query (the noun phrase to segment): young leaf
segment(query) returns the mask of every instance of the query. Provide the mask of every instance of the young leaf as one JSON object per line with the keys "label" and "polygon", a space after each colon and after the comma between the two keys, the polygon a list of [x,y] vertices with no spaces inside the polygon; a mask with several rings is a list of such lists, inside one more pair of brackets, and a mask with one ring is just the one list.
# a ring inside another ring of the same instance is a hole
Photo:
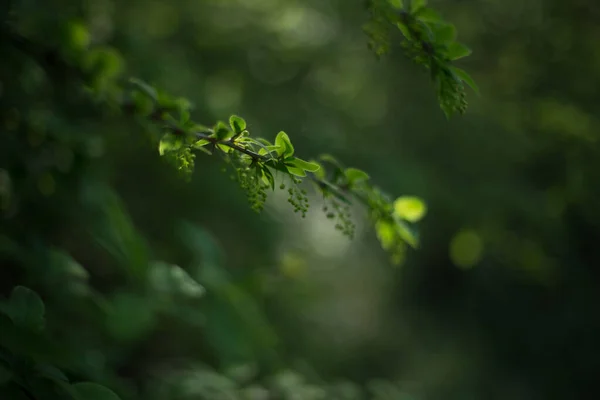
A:
{"label": "young leaf", "polygon": [[72,387],[75,391],[80,400],[121,400],[114,392],[107,388],[101,385],[95,383],[89,382],[81,382],[72,385]]}
{"label": "young leaf", "polygon": [[196,141],[193,145],[194,148],[198,149],[204,146],[205,146],[210,143],[210,141],[205,139],[201,139],[197,141]]}
{"label": "young leaf", "polygon": [[265,166],[264,165],[261,169],[262,173],[262,181],[267,185],[273,190],[275,190],[275,180],[273,175],[269,168]]}
{"label": "young leaf", "polygon": [[286,164],[286,167],[289,173],[293,175],[301,177],[305,177],[306,175],[305,171],[303,169],[292,166],[288,164]]}
{"label": "young leaf", "polygon": [[426,6],[427,4],[427,0],[412,0],[411,3],[411,12],[414,13],[415,13]]}
{"label": "young leaf", "polygon": [[418,245],[418,239],[416,235],[410,227],[404,221],[396,219],[396,231],[401,239],[412,247],[417,249]]}
{"label": "young leaf", "polygon": [[344,173],[350,184],[353,185],[353,184],[368,180],[370,178],[368,174],[365,172],[361,170],[354,168],[347,168]]}
{"label": "young leaf", "polygon": [[462,44],[457,42],[453,42],[455,43],[450,43],[447,47],[445,54],[450,60],[456,60],[470,55],[473,52],[469,48]]}
{"label": "young leaf", "polygon": [[397,25],[399,29],[403,35],[407,40],[412,40],[412,35],[410,32],[410,31],[406,25],[402,22],[398,22]]}
{"label": "young leaf", "polygon": [[420,199],[416,197],[406,196],[402,196],[394,201],[394,214],[398,217],[406,220],[412,222],[416,222],[423,218],[426,213],[427,209],[425,204]]}
{"label": "young leaf", "polygon": [[404,9],[404,0],[389,0],[390,5],[396,9],[400,10]]}
{"label": "young leaf", "polygon": [[456,38],[456,29],[454,25],[448,24],[442,24],[434,27],[433,30],[434,38],[437,43],[449,43],[453,42]]}
{"label": "young leaf", "polygon": [[246,129],[247,125],[245,120],[238,116],[234,115],[231,115],[229,119],[230,126],[233,131],[237,134],[239,135],[240,134]]}
{"label": "young leaf", "polygon": [[393,225],[387,222],[383,221],[378,221],[375,226],[376,230],[376,233],[381,245],[384,250],[389,250],[395,242],[395,230]]}
{"label": "young leaf", "polygon": [[14,324],[21,327],[37,330],[41,330],[44,325],[45,306],[39,295],[30,289],[22,286],[18,286],[12,291],[9,303],[9,307],[10,317]]}
{"label": "young leaf", "polygon": [[317,164],[310,162],[309,162],[295,157],[290,160],[289,161],[295,166],[306,171],[313,172],[315,172],[319,170],[320,166]]}
{"label": "young leaf", "polygon": [[443,20],[442,19],[438,13],[432,9],[427,7],[424,7],[419,10],[415,15],[416,18],[423,22],[432,23],[439,23]]}
{"label": "young leaf", "polygon": [[291,157],[294,153],[294,148],[288,136],[285,132],[282,131],[276,136],[275,145],[281,147],[277,151],[279,156],[283,156],[285,158]]}
{"label": "young leaf", "polygon": [[451,71],[461,80],[465,83],[478,94],[479,94],[479,89],[477,85],[473,79],[465,70],[455,67],[451,66],[453,67],[450,67]]}
{"label": "young leaf", "polygon": [[213,130],[214,130],[216,138],[220,140],[224,140],[229,138],[233,136],[234,133],[228,128],[226,124],[221,121],[219,121],[215,126]]}
{"label": "young leaf", "polygon": [[182,144],[181,140],[176,136],[170,133],[166,133],[161,139],[159,143],[159,155],[163,155],[168,152],[177,150],[181,148]]}

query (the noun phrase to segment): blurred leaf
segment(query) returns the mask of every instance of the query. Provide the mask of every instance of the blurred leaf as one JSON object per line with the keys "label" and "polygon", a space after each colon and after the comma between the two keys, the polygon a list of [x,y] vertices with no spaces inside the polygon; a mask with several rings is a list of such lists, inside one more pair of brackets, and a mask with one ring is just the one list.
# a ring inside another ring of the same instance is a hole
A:
{"label": "blurred leaf", "polygon": [[354,168],[347,168],[345,171],[345,175],[351,185],[364,181],[368,180],[370,178],[368,174],[365,172],[361,170]]}
{"label": "blurred leaf", "polygon": [[414,13],[421,9],[427,5],[427,0],[411,0],[411,13]]}
{"label": "blurred leaf", "polygon": [[116,295],[109,301],[106,316],[106,327],[113,337],[123,341],[129,341],[138,340],[153,328],[155,321],[155,313],[152,304],[144,297],[131,293],[121,293]]}
{"label": "blurred leaf", "polygon": [[114,392],[107,388],[101,385],[95,383],[89,382],[81,382],[72,385],[79,397],[79,400],[121,400]]}
{"label": "blurred leaf", "polygon": [[456,38],[457,32],[456,34],[456,29],[453,25],[449,24],[441,24],[433,28],[433,32],[436,43],[444,44],[445,43],[449,43],[453,42]]}
{"label": "blurred leaf", "polygon": [[407,40],[412,40],[413,38],[413,37],[410,31],[406,25],[402,22],[398,22],[397,25],[399,29],[403,35]]}
{"label": "blurred leaf", "polygon": [[55,381],[65,382],[69,382],[67,377],[61,370],[54,366],[46,363],[38,363],[35,367],[36,372],[41,376],[49,379]]}
{"label": "blurred leaf", "polygon": [[404,0],[389,0],[390,5],[395,8],[399,10],[403,9],[404,7]]}
{"label": "blurred leaf", "polygon": [[394,210],[395,214],[399,217],[407,220],[411,222],[416,222],[423,218],[426,213],[427,209],[425,205],[422,200],[416,197],[406,196],[402,196],[395,200],[394,205]]}
{"label": "blurred leaf", "polygon": [[205,293],[205,289],[197,282],[184,270],[180,267],[176,265],[170,265],[163,262],[155,262],[152,267],[150,277],[152,283],[155,290],[165,293],[178,295],[191,298],[200,298]]}
{"label": "blurred leaf", "polygon": [[424,7],[419,10],[415,15],[417,19],[424,22],[433,23],[438,23],[442,21],[442,19],[438,13],[434,10],[428,7]]}
{"label": "blurred leaf", "polygon": [[150,98],[155,101],[158,101],[158,95],[156,89],[144,82],[139,79],[135,78],[130,78],[129,82]]}
{"label": "blurred leaf", "polygon": [[479,94],[479,89],[475,82],[472,78],[465,70],[455,67],[451,66],[451,71],[460,79],[468,85],[472,89],[478,94]]}
{"label": "blurred leaf", "polygon": [[22,286],[17,286],[12,292],[9,302],[10,319],[17,325],[21,327],[36,330],[41,330],[44,326],[44,321],[45,307],[43,302],[39,295],[30,289]]}
{"label": "blurred leaf", "polygon": [[465,269],[474,267],[482,258],[484,248],[482,239],[475,231],[469,230],[463,230],[454,235],[450,243],[449,252],[450,258],[457,267]]}
{"label": "blurred leaf", "polygon": [[177,136],[170,133],[166,133],[161,139],[159,143],[159,155],[163,155],[168,152],[173,151],[180,149],[183,144],[182,139]]}
{"label": "blurred leaf", "polygon": [[450,60],[456,60],[470,55],[473,52],[469,48],[462,44],[457,42],[453,42],[448,45],[445,54]]}

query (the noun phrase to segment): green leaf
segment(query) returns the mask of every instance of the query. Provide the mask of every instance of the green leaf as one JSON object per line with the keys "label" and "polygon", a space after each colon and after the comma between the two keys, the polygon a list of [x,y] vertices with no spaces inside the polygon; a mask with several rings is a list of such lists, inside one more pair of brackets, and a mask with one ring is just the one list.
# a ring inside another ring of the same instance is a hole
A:
{"label": "green leaf", "polygon": [[470,55],[473,52],[469,48],[462,44],[457,42],[453,42],[448,45],[445,54],[450,60],[456,60]]}
{"label": "green leaf", "polygon": [[170,133],[166,133],[161,139],[159,143],[159,155],[163,155],[168,152],[175,151],[181,148],[182,144],[181,139],[177,136]]}
{"label": "green leaf", "polygon": [[423,218],[427,210],[426,205],[422,201],[422,200],[416,197],[406,196],[402,196],[395,200],[393,205],[394,207],[394,214],[400,218],[404,219],[411,222],[416,222]]}
{"label": "green leaf", "polygon": [[264,165],[261,169],[262,173],[262,181],[267,185],[273,189],[271,190],[275,190],[275,180],[273,175],[269,168],[265,166]]}
{"label": "green leaf", "polygon": [[213,128],[216,138],[220,140],[224,140],[229,138],[233,136],[234,132],[230,130],[228,126],[223,122],[219,121]]}
{"label": "green leaf", "polygon": [[325,179],[326,173],[324,168],[321,164],[314,160],[311,160],[310,162],[319,166],[319,168],[316,172],[315,170],[315,176],[320,179]]}
{"label": "green leaf", "polygon": [[260,154],[258,155],[266,155],[272,153],[274,150],[279,156],[280,152],[280,148],[281,149],[283,148],[280,146],[268,145],[270,146],[261,147],[258,153]]}
{"label": "green leaf", "polygon": [[412,35],[407,25],[402,22],[398,22],[397,25],[399,29],[403,35],[407,40],[412,40]]}
{"label": "green leaf", "polygon": [[9,302],[9,315],[14,324],[21,327],[37,330],[41,330],[44,325],[44,321],[45,307],[43,302],[39,295],[30,289],[22,286],[17,286],[12,292]]}
{"label": "green leaf", "polygon": [[230,126],[233,131],[237,134],[240,134],[246,129],[247,125],[245,120],[238,116],[234,115],[231,115],[229,119]]}
{"label": "green leaf", "polygon": [[318,171],[320,167],[318,164],[310,162],[297,158],[296,159],[295,157],[290,160],[293,165],[297,167],[306,171],[313,172],[314,172]]}
{"label": "green leaf", "polygon": [[49,364],[44,363],[40,363],[35,366],[36,372],[41,376],[49,379],[54,381],[63,382],[69,382],[67,377],[61,370],[54,366]]}
{"label": "green leaf", "polygon": [[440,23],[442,20],[441,16],[434,10],[428,7],[424,7],[419,10],[415,15],[415,17],[419,20],[423,22],[432,23]]}
{"label": "green leaf", "polygon": [[130,78],[129,82],[137,88],[143,93],[152,99],[152,100],[157,101],[158,99],[158,95],[157,91],[153,87],[137,78]]}
{"label": "green leaf", "polygon": [[412,0],[411,3],[411,13],[415,13],[427,5],[427,0]]}
{"label": "green leaf", "polygon": [[72,385],[76,392],[80,400],[120,400],[119,396],[118,396],[111,390],[101,385],[91,382],[80,382]]}
{"label": "green leaf", "polygon": [[357,183],[368,180],[370,178],[369,175],[365,172],[361,170],[354,168],[347,168],[344,172],[346,177],[350,183],[351,185]]}
{"label": "green leaf", "polygon": [[375,224],[376,232],[377,236],[380,242],[383,249],[388,251],[392,247],[395,241],[395,237],[396,233],[393,225],[388,222],[380,221]]}
{"label": "green leaf", "polygon": [[155,262],[151,271],[150,278],[153,285],[156,290],[167,294],[174,294],[190,298],[199,298],[203,296],[205,292],[204,287],[194,280],[187,272],[177,265],[170,265],[163,262]]}
{"label": "green leaf", "polygon": [[282,131],[276,136],[275,145],[281,147],[277,151],[279,156],[283,156],[285,158],[291,157],[294,153],[294,148],[288,136],[285,132]]}
{"label": "green leaf", "polygon": [[201,139],[197,141],[193,144],[193,147],[197,149],[202,147],[205,146],[210,143],[210,141],[205,139]]}
{"label": "green leaf", "polygon": [[151,303],[145,298],[139,295],[122,293],[124,294],[118,294],[113,297],[108,305],[106,316],[106,326],[109,332],[117,339],[124,341],[133,341],[138,339],[147,333],[154,326],[156,315]]}
{"label": "green leaf", "polygon": [[450,24],[441,24],[433,28],[433,32],[434,38],[437,43],[448,43],[453,42],[456,38],[456,29],[454,25]]}
{"label": "green leaf", "polygon": [[404,8],[404,0],[389,0],[390,5],[396,9],[401,10]]}
{"label": "green leaf", "polygon": [[479,89],[477,85],[473,79],[465,70],[455,67],[451,66],[453,67],[450,67],[451,71],[461,80],[465,83],[478,94],[479,94]]}
{"label": "green leaf", "polygon": [[303,169],[291,166],[287,164],[286,165],[288,172],[292,174],[293,175],[301,177],[305,177],[306,175],[305,171]]}
{"label": "green leaf", "polygon": [[417,249],[418,245],[418,239],[416,235],[410,227],[404,222],[400,220],[396,220],[396,230],[400,238],[412,247]]}

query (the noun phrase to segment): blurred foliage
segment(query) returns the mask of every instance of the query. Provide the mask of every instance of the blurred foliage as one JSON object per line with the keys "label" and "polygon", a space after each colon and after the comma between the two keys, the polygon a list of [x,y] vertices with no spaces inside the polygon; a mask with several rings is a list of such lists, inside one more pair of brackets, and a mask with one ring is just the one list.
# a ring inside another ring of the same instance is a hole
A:
{"label": "blurred foliage", "polygon": [[[5,399],[234,399],[556,399],[597,397],[598,343],[598,227],[597,85],[600,77],[596,4],[590,1],[424,1],[168,0],[14,0],[0,4],[2,27],[0,43],[0,210],[0,398]],[[419,236],[393,219],[373,219],[374,203],[363,207],[324,199],[319,187],[301,184],[291,195],[301,215],[307,198],[311,208],[303,219],[289,210],[287,192],[294,184],[277,180],[267,199],[253,191],[248,204],[236,165],[233,183],[220,169],[236,161],[218,145],[243,131],[262,136],[275,146],[281,129],[280,144],[309,163],[314,179],[326,179],[335,189],[350,181],[367,183],[370,202],[380,202],[408,227],[419,220]],[[181,145],[176,133],[190,121],[207,121],[209,126],[188,131],[205,135],[226,162]],[[460,118],[443,118],[465,109],[465,85],[477,89],[463,70],[471,71],[483,95],[469,100],[469,112]],[[157,120],[153,111],[166,105],[171,118]],[[419,251],[408,251],[403,243],[417,239]],[[350,220],[354,240],[338,234],[345,230]],[[403,267],[390,268],[389,252]],[[460,41],[446,19],[459,26]],[[397,195],[388,199],[377,186]]]}

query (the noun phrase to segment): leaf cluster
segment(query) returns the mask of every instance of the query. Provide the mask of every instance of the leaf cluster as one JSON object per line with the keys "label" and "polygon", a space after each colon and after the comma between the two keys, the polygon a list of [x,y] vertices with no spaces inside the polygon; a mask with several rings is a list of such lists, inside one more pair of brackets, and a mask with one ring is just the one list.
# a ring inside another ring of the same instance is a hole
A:
{"label": "leaf cluster", "polygon": [[427,6],[427,0],[368,0],[367,4],[370,14],[370,20],[364,25],[364,30],[369,37],[369,46],[380,57],[390,52],[393,32],[397,30],[401,32],[402,41],[401,45],[405,53],[412,61],[428,70],[435,87],[440,106],[448,118],[456,113],[463,114],[467,108],[465,85],[471,87],[477,94],[479,90],[474,81],[466,71],[453,65],[453,62],[471,54],[471,50],[463,44],[457,41],[457,32],[455,26],[447,22],[433,9]]}

